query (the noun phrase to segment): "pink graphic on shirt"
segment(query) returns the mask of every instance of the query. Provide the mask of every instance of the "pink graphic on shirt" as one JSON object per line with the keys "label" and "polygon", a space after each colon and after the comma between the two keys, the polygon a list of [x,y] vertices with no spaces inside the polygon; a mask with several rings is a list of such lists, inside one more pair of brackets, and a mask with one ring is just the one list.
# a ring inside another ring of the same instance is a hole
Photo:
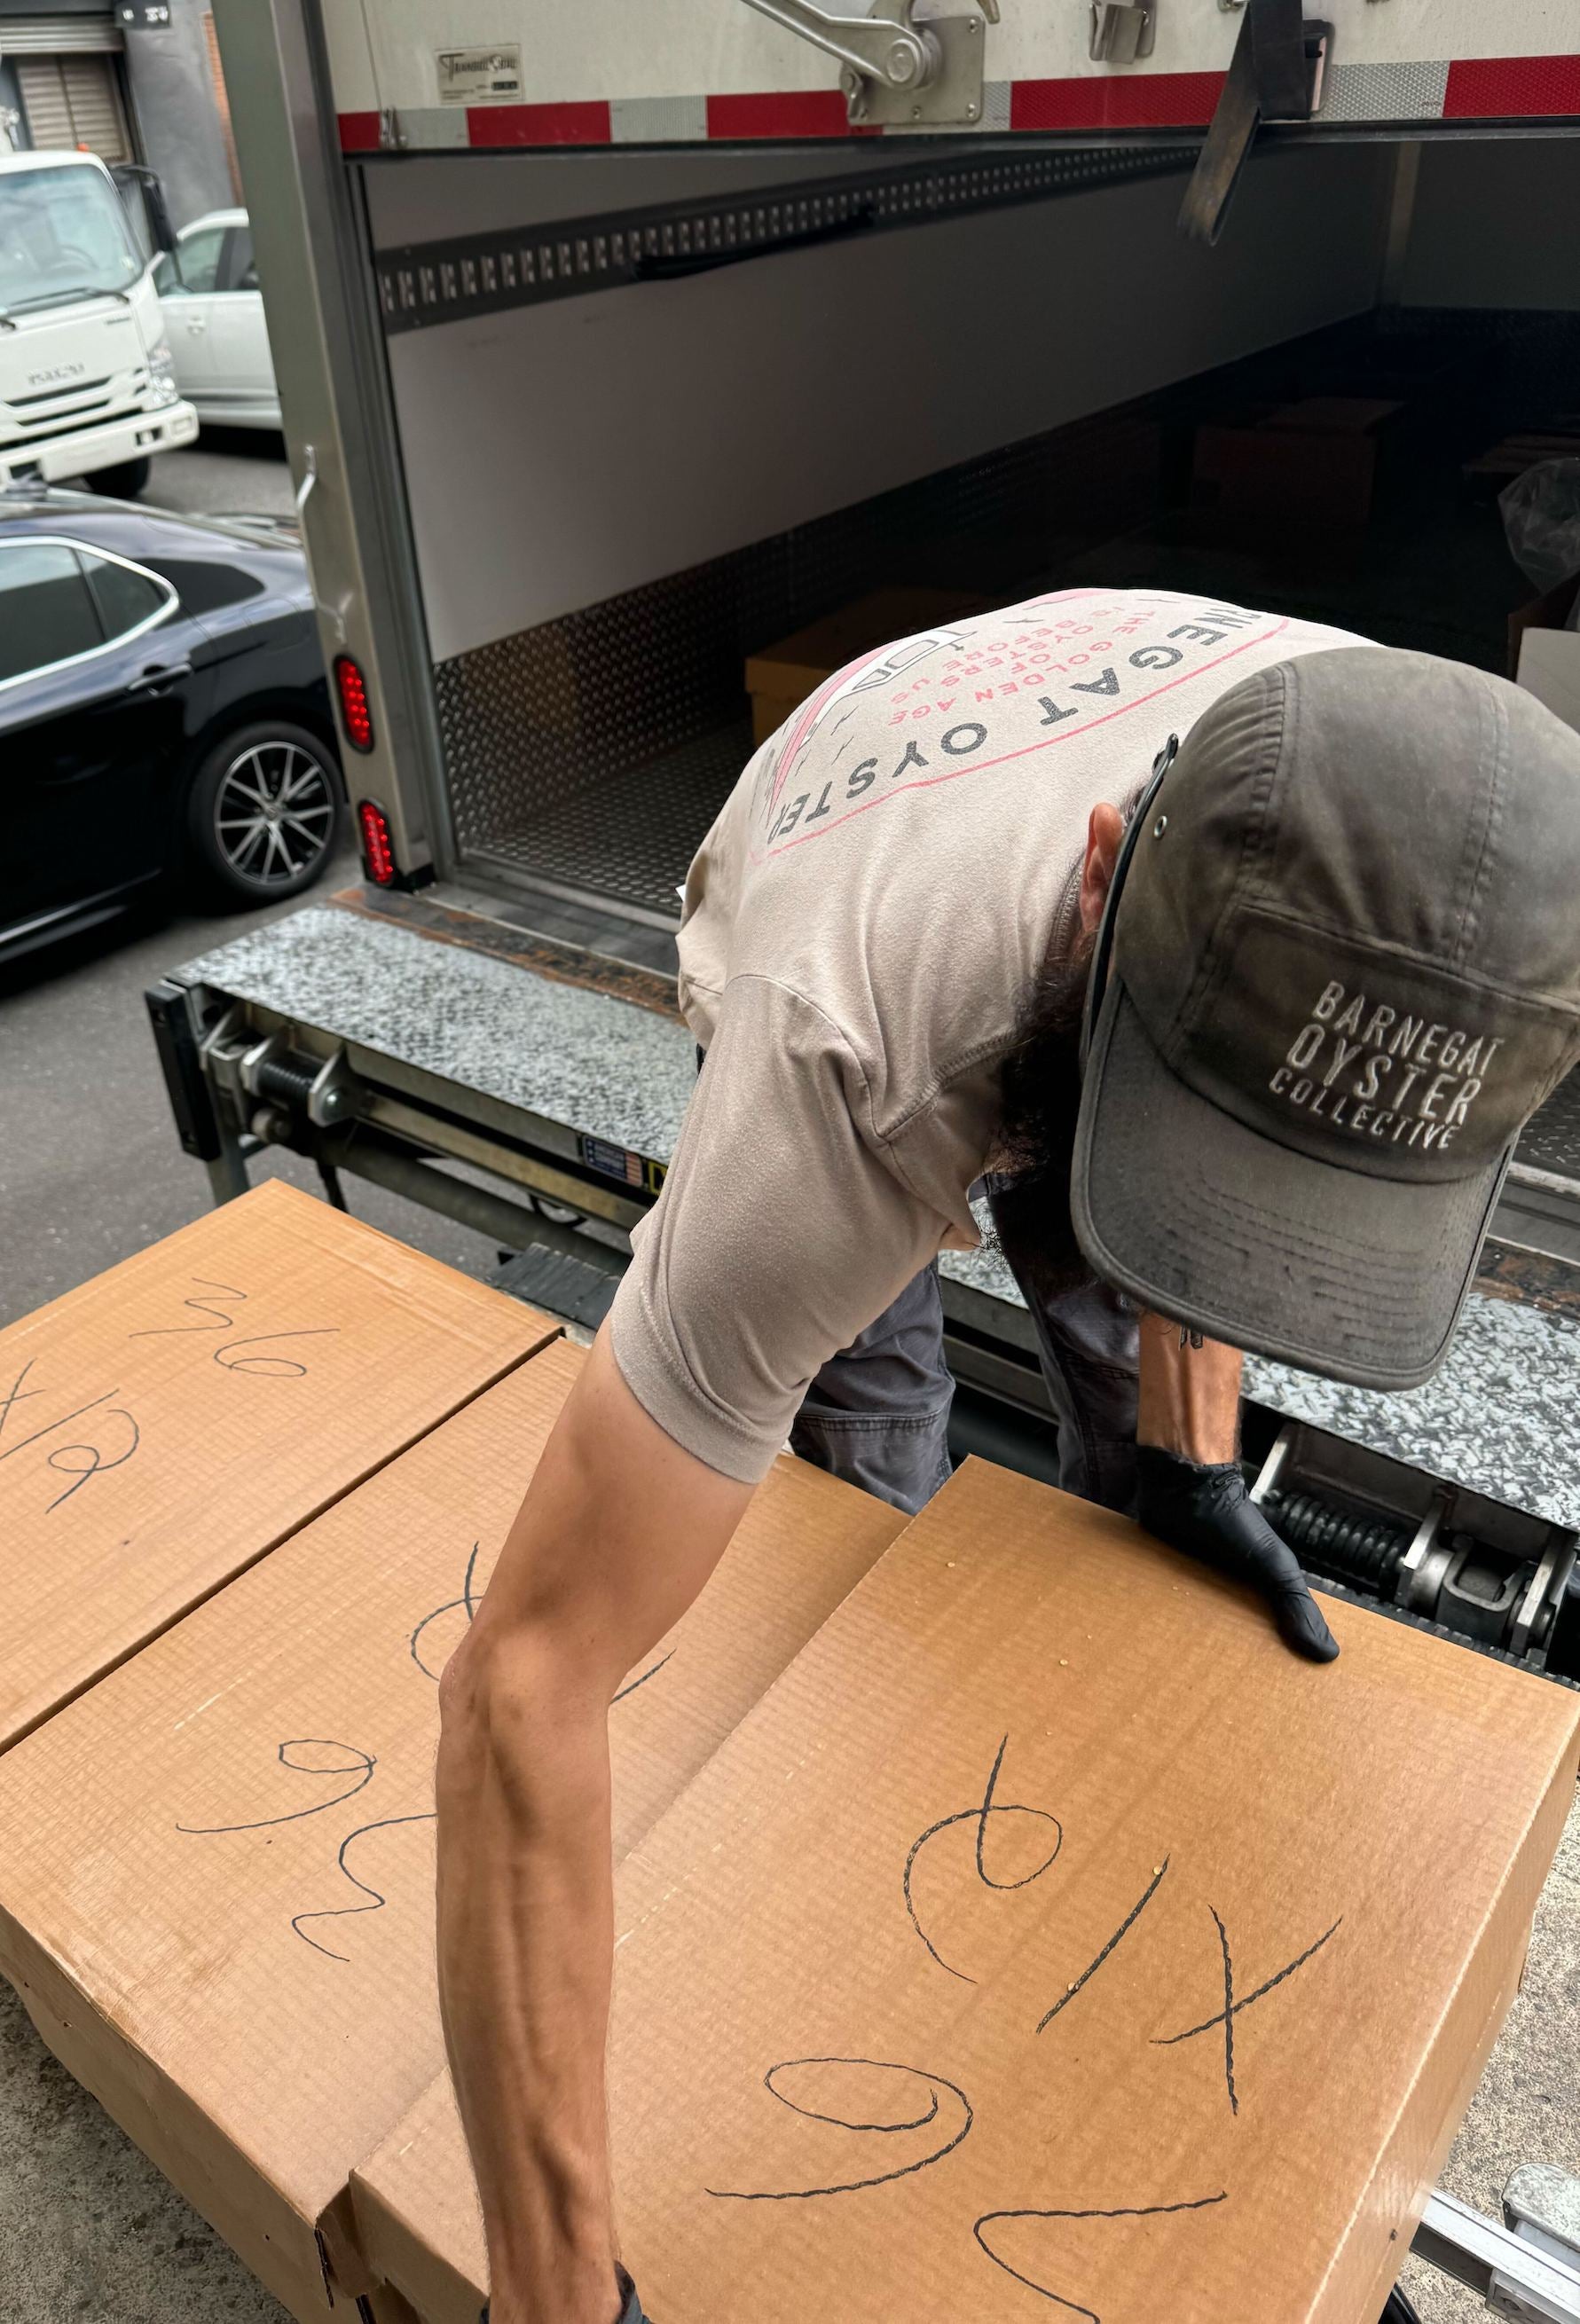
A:
{"label": "pink graphic on shirt", "polygon": [[[1051,594],[1001,614],[929,632],[870,654],[828,678],[803,706],[771,769],[753,862],[818,837],[905,791],[929,788],[1028,756],[1139,710],[1289,631],[1289,622],[1240,608],[1165,595],[1082,590]],[[815,736],[832,745],[860,712],[863,723],[797,794],[792,785]],[[840,766],[858,731],[865,755],[851,767]],[[890,715],[873,715],[882,692]],[[1038,618],[1044,608],[1062,609],[1051,618]]]}

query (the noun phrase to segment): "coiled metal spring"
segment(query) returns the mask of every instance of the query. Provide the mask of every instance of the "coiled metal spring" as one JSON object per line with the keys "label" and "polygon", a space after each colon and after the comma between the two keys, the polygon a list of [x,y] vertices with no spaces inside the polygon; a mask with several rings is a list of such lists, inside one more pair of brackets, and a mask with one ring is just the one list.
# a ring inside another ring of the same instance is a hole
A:
{"label": "coiled metal spring", "polygon": [[317,1079],[319,1068],[303,1069],[279,1058],[269,1058],[263,1063],[256,1074],[258,1094],[305,1105]]}
{"label": "coiled metal spring", "polygon": [[1329,1502],[1314,1494],[1270,1495],[1264,1510],[1270,1523],[1291,1547],[1306,1554],[1309,1562],[1385,1595],[1390,1592],[1411,1538],[1410,1530],[1385,1518],[1371,1517]]}

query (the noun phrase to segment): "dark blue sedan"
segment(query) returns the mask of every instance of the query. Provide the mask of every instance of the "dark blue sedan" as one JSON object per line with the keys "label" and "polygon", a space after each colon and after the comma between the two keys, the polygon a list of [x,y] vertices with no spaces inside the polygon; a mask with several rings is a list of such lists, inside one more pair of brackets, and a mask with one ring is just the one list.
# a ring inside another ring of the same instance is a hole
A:
{"label": "dark blue sedan", "polygon": [[252,905],[299,894],[321,873],[340,833],[345,795],[304,556],[291,529],[265,521],[198,521],[62,491],[0,493],[0,960],[112,916],[171,874],[187,874],[218,897]]}

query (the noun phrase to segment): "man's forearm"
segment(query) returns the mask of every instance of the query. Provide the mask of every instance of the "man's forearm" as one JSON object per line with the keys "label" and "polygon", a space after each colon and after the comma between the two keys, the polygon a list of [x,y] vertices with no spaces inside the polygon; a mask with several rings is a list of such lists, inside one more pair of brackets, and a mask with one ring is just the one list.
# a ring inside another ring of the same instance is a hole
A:
{"label": "man's forearm", "polygon": [[439,1962],[447,2043],[483,2207],[491,2273],[491,2324],[612,2324],[619,2310],[606,2149],[604,2066],[613,1939],[608,1705],[623,1677],[674,1623],[707,1580],[750,1498],[750,1489],[709,1471],[661,1432],[629,1392],[601,1335],[550,1437],[472,1628],[443,1673],[439,1767]]}
{"label": "man's forearm", "polygon": [[1137,1443],[1157,1446],[1202,1464],[1232,1462],[1238,1452],[1239,1406],[1243,1358],[1239,1351],[1206,1339],[1193,1346],[1177,1323],[1148,1312],[1141,1317]]}
{"label": "man's forearm", "polygon": [[[617,2309],[602,2064],[609,2006],[613,1923],[606,1702],[558,1698],[556,1674],[525,1657],[515,1670],[491,1673],[487,1703],[450,1704],[439,1760],[438,1795],[444,1840],[439,1890],[439,1959],[446,2030],[459,2107],[473,2151],[487,2231],[494,2324],[610,2324]],[[531,1750],[531,1780],[521,1780],[524,1754]],[[455,1692],[470,1687],[472,1674],[463,1669]]]}

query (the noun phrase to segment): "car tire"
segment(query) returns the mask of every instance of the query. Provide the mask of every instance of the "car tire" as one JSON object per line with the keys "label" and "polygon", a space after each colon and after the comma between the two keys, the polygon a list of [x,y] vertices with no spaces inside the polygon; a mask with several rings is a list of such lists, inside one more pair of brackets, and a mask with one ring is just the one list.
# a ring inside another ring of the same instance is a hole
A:
{"label": "car tire", "polygon": [[108,497],[128,500],[138,498],[146,486],[151,474],[151,460],[146,456],[90,472],[86,480],[94,492]]}
{"label": "car tire", "polygon": [[268,717],[228,732],[210,746],[195,771],[187,799],[188,831],[193,857],[207,885],[233,904],[254,906],[297,896],[319,880],[343,834],[345,806],[343,783],[334,753],[326,742],[304,727],[282,717]]}

